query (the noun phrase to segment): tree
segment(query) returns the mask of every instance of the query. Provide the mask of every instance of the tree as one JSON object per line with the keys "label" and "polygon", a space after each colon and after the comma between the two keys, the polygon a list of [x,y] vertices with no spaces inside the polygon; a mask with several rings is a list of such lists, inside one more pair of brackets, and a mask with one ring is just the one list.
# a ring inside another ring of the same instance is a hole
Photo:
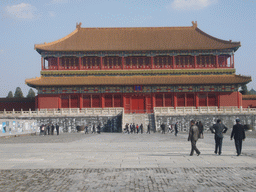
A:
{"label": "tree", "polygon": [[256,95],[256,91],[252,88],[249,92],[250,95]]}
{"label": "tree", "polygon": [[242,85],[240,92],[242,95],[247,95],[248,94],[248,90],[246,84]]}
{"label": "tree", "polygon": [[24,97],[22,91],[20,87],[17,87],[14,95],[15,98],[23,98]]}
{"label": "tree", "polygon": [[9,91],[8,96],[5,98],[13,98],[13,94],[12,91]]}
{"label": "tree", "polygon": [[35,97],[35,93],[31,87],[30,90],[28,92],[27,98],[31,98]]}

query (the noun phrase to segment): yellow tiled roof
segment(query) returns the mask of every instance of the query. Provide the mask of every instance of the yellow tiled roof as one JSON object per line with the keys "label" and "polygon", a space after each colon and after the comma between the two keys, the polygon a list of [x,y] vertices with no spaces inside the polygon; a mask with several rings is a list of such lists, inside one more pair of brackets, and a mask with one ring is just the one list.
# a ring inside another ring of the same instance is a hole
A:
{"label": "yellow tiled roof", "polygon": [[35,50],[52,51],[136,51],[171,50],[199,50],[220,49],[237,48],[241,46],[239,42],[224,41],[211,36],[202,31],[195,25],[191,27],[142,27],[120,28],[78,28],[70,34],[59,40],[49,43],[35,45]]}
{"label": "yellow tiled roof", "polygon": [[251,77],[242,76],[238,75],[171,75],[173,76],[167,75],[157,76],[88,76],[80,77],[82,76],[64,77],[44,77],[42,76],[37,78],[31,79],[26,79],[26,84],[33,87],[44,86],[68,86],[99,85],[183,85],[214,84],[240,84],[247,83],[251,81]]}

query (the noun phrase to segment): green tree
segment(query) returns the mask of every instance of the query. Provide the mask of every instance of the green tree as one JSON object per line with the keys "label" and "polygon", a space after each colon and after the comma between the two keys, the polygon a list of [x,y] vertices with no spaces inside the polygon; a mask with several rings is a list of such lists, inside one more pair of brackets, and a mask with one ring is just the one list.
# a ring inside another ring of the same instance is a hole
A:
{"label": "green tree", "polygon": [[5,98],[13,98],[13,94],[12,91],[9,91],[8,96]]}
{"label": "green tree", "polygon": [[248,94],[248,90],[246,84],[242,85],[240,92],[242,95],[247,95]]}
{"label": "green tree", "polygon": [[250,95],[256,95],[256,91],[252,88],[249,92]]}
{"label": "green tree", "polygon": [[35,97],[35,93],[31,87],[30,90],[28,92],[27,98],[31,98]]}
{"label": "green tree", "polygon": [[22,91],[20,87],[17,87],[14,95],[15,98],[23,98],[24,97]]}

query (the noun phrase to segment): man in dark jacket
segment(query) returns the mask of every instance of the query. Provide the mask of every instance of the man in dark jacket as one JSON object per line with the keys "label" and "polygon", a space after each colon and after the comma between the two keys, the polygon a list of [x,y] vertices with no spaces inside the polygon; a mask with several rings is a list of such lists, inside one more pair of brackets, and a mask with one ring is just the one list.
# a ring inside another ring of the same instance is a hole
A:
{"label": "man in dark jacket", "polygon": [[224,124],[223,125],[220,119],[218,119],[216,124],[215,124],[210,128],[211,132],[215,134],[215,149],[214,153],[217,154],[217,152],[220,156],[221,155],[222,149],[223,133],[226,133],[228,129]]}
{"label": "man in dark jacket", "polygon": [[165,124],[163,123],[161,124],[162,134],[165,134]]}
{"label": "man in dark jacket", "polygon": [[245,133],[243,125],[240,124],[240,120],[238,119],[236,119],[236,125],[233,126],[233,129],[231,135],[231,141],[234,136],[236,151],[237,151],[237,155],[238,157],[241,153],[242,149],[242,142],[245,138]]}
{"label": "man in dark jacket", "polygon": [[177,136],[178,130],[178,122],[176,122],[175,127],[175,136]]}
{"label": "man in dark jacket", "polygon": [[197,149],[196,144],[196,143],[198,139],[199,134],[199,130],[197,126],[195,125],[195,121],[193,120],[192,119],[190,128],[189,132],[188,141],[191,141],[191,150],[190,157],[191,155],[192,157],[195,150],[198,156],[200,155],[200,151]]}
{"label": "man in dark jacket", "polygon": [[59,126],[56,122],[56,127],[57,135],[59,135]]}

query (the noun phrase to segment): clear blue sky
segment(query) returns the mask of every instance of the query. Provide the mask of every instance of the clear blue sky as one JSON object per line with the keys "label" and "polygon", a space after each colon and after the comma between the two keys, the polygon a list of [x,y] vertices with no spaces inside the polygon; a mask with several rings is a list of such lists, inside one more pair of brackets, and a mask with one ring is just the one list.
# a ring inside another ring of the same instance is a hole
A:
{"label": "clear blue sky", "polygon": [[25,79],[32,78],[40,76],[40,56],[34,49],[34,44],[54,41],[63,37],[75,30],[76,22],[81,22],[83,27],[148,27],[171,26],[192,26],[191,21],[197,21],[199,28],[205,32],[215,37],[226,40],[240,41],[242,45],[235,54],[235,66],[237,74],[252,76],[252,82],[248,84],[249,91],[252,88],[256,89],[256,72],[255,68],[256,54],[256,0],[49,0],[39,1],[25,0],[21,1],[17,0],[0,0],[0,62],[1,66],[0,75],[0,97],[6,97],[9,91],[15,92],[16,87],[20,86],[25,97],[27,95],[29,88],[25,83]]}

